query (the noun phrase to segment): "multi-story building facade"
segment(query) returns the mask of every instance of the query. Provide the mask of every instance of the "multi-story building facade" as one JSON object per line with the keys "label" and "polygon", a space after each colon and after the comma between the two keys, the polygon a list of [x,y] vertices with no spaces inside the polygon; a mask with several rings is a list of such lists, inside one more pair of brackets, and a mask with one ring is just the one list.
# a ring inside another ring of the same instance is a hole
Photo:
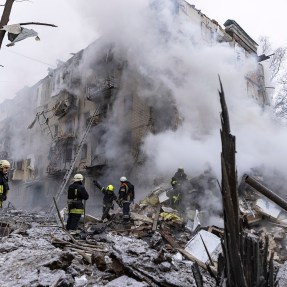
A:
{"label": "multi-story building facade", "polygon": [[[3,135],[0,142],[0,150],[1,158],[6,158],[13,163],[10,176],[14,196],[18,202],[26,202],[25,208],[43,201],[39,198],[46,198],[45,206],[52,204],[52,198],[57,192],[67,171],[72,168],[72,174],[79,172],[86,176],[85,184],[88,190],[94,190],[92,181],[96,178],[108,183],[115,183],[115,178],[125,175],[137,181],[137,169],[146,159],[140,148],[142,142],[148,132],[155,133],[168,129],[176,130],[181,121],[177,108],[170,91],[166,88],[166,97],[162,106],[154,106],[139,95],[139,87],[135,74],[126,75],[125,71],[130,59],[114,54],[113,43],[106,43],[103,39],[99,39],[64,63],[59,64],[57,68],[49,71],[48,75],[33,86],[24,90],[13,100],[6,101],[0,105],[1,115],[0,127]],[[215,21],[210,19],[193,6],[184,1],[176,1],[176,14],[187,19],[200,28],[202,38],[208,46],[220,42],[227,42],[233,48],[238,61],[246,57],[257,57],[257,43],[233,20],[226,20],[224,29]],[[246,75],[246,90],[248,95],[256,99],[260,106],[268,104],[265,87],[263,66],[259,62],[256,71]],[[132,85],[126,88],[123,80],[127,76],[133,78]],[[93,53],[97,54],[96,60],[88,61],[86,55]],[[165,109],[167,117],[163,118],[160,109]],[[25,110],[25,116],[20,116],[20,111]]]}

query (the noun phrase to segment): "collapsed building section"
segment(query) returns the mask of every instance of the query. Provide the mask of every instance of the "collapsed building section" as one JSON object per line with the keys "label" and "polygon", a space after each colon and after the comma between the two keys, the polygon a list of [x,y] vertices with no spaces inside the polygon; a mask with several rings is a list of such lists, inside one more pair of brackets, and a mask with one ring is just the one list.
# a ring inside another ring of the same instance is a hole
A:
{"label": "collapsed building section", "polygon": [[[51,69],[46,77],[33,86],[22,91],[14,100],[4,102],[1,106],[1,119],[0,128],[6,136],[1,139],[1,154],[12,162],[11,180],[14,192],[20,198],[27,198],[26,192],[27,188],[44,194],[48,202],[52,203],[52,197],[60,185],[64,176],[72,166],[72,172],[81,172],[85,177],[87,190],[93,190],[92,180],[96,177],[107,181],[119,177],[124,174],[140,184],[144,180],[137,174],[147,157],[141,147],[146,136],[150,133],[156,134],[168,130],[176,130],[184,120],[178,109],[176,96],[166,81],[152,78],[148,72],[135,65],[120,45],[102,37],[64,63],[60,63],[56,69]],[[192,39],[195,45],[199,40],[206,45],[215,45],[219,43],[227,43],[233,50],[239,63],[251,57],[257,57],[257,45],[239,25],[233,20],[226,21],[224,30],[216,21],[212,20],[191,5],[184,1],[174,1],[173,16],[198,27],[201,32],[201,39]],[[245,77],[248,96],[255,98],[261,106],[268,104],[268,98],[265,92],[263,67],[259,62],[257,69]],[[21,122],[15,115],[24,101],[30,119]],[[12,132],[6,128],[7,119],[14,126],[22,128]],[[176,67],[181,65],[181,59],[172,59],[170,64]],[[156,13],[163,8],[159,5],[150,5]],[[21,144],[16,145],[14,141],[15,136]],[[168,34],[163,30],[161,34],[168,38]],[[23,128],[24,122],[29,129]],[[86,141],[81,145],[84,136]]]}

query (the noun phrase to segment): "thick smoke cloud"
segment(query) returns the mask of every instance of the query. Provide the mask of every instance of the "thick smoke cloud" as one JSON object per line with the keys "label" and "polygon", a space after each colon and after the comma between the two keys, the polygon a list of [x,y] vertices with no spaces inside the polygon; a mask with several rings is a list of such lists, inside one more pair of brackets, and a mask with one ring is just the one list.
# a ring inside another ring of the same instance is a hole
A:
{"label": "thick smoke cloud", "polygon": [[[148,164],[151,175],[158,174],[171,175],[178,166],[183,166],[192,176],[200,173],[206,166],[210,166],[220,177],[220,109],[218,93],[219,83],[218,74],[222,81],[230,114],[231,128],[233,133],[237,138],[238,149],[237,162],[240,172],[244,172],[254,165],[264,161],[268,165],[271,161],[266,158],[267,152],[261,158],[259,150],[266,137],[263,126],[271,128],[273,124],[270,120],[269,115],[263,115],[260,109],[252,99],[247,98],[245,76],[248,72],[255,70],[257,64],[255,59],[237,61],[235,51],[226,43],[222,44],[214,43],[210,45],[201,40],[201,31],[188,20],[178,17],[174,12],[173,1],[157,1],[153,6],[146,1],[127,1],[109,1],[104,5],[99,1],[95,1],[94,8],[87,7],[88,18],[103,37],[108,41],[115,43],[115,52],[126,57],[129,63],[128,69],[138,75],[138,79],[133,79],[140,87],[139,94],[154,105],[158,105],[167,95],[166,90],[170,93],[175,101],[182,123],[176,131],[167,130],[156,135],[148,135],[142,148],[150,160]],[[152,89],[143,83],[143,79],[148,80],[152,85]]]}
{"label": "thick smoke cloud", "polygon": [[[79,11],[85,16],[90,25],[108,43],[114,43],[113,52],[117,58],[124,58],[128,60],[128,64],[118,97],[127,93],[135,92],[155,107],[167,107],[170,96],[175,103],[181,123],[176,130],[163,130],[157,134],[148,134],[141,147],[147,158],[141,177],[151,181],[156,177],[169,179],[179,166],[184,167],[189,177],[197,176],[210,167],[220,181],[221,176],[220,167],[221,144],[220,139],[220,109],[218,92],[219,86],[219,75],[222,81],[229,112],[232,134],[236,136],[236,145],[237,149],[236,160],[239,178],[244,173],[249,173],[255,167],[260,167],[265,173],[276,174],[277,169],[285,175],[285,149],[286,133],[279,123],[273,120],[272,111],[267,108],[263,110],[252,98],[248,97],[246,89],[246,75],[257,70],[257,59],[242,57],[238,62],[236,51],[227,43],[209,43],[202,41],[200,27],[191,23],[188,19],[178,17],[175,12],[173,1],[154,1],[151,6],[149,1],[112,0],[104,2],[81,3]],[[110,159],[119,157],[126,152],[118,141],[120,133],[127,127],[119,125],[117,119],[120,112],[120,102],[116,102],[113,117],[109,121],[109,130],[105,136],[105,152]],[[171,111],[163,108],[162,120],[169,116]],[[88,63],[96,54],[86,53],[85,58]],[[126,166],[133,164],[127,155],[124,159]],[[115,174],[122,175],[119,169]]]}
{"label": "thick smoke cloud", "polygon": [[[247,96],[245,75],[257,69],[256,59],[238,59],[234,49],[227,43],[208,43],[203,41],[200,28],[188,20],[177,16],[173,1],[165,0],[152,2],[144,0],[110,0],[104,1],[95,0],[91,1],[82,1],[77,5],[73,0],[73,4],[90,25],[89,35],[99,35],[107,47],[113,43],[113,52],[116,59],[126,59],[128,62],[111,116],[100,132],[107,129],[101,136],[102,146],[99,146],[101,153],[105,153],[109,160],[114,160],[116,165],[114,170],[106,172],[106,179],[115,184],[115,179],[123,175],[123,170],[128,170],[134,163],[120,139],[128,131],[124,123],[118,121],[123,112],[120,100],[126,94],[136,93],[163,114],[158,115],[163,127],[159,133],[147,135],[141,147],[147,159],[140,175],[145,183],[153,182],[155,178],[170,179],[178,167],[184,167],[189,178],[194,177],[211,168],[219,180],[221,179],[220,164],[221,143],[220,138],[220,108],[218,92],[219,86],[219,75],[222,81],[229,112],[232,134],[236,136],[236,144],[237,150],[236,159],[239,176],[255,167],[261,167],[267,173],[279,175],[274,170],[280,170],[285,176],[285,153],[286,131],[272,119],[272,113],[267,109],[263,110],[255,101]],[[80,74],[87,78],[95,72],[97,60],[103,58],[102,50],[99,46],[96,50],[87,49],[84,54]],[[173,110],[168,104],[176,106],[180,123],[177,129],[165,129],[166,121],[173,116]],[[78,95],[78,90],[72,92]],[[100,74],[101,67],[97,70]],[[87,30],[83,33],[87,35]]]}

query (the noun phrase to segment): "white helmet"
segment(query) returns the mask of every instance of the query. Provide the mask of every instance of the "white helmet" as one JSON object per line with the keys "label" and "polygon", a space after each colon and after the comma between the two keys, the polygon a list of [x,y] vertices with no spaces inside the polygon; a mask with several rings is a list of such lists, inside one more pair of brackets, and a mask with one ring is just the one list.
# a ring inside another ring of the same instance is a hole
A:
{"label": "white helmet", "polygon": [[75,174],[74,176],[74,180],[75,182],[78,181],[83,181],[84,178],[82,174]]}
{"label": "white helmet", "polygon": [[10,164],[9,161],[5,160],[0,160],[0,169],[4,169],[2,168],[5,167],[10,168]]}
{"label": "white helmet", "polygon": [[123,175],[120,179],[121,182],[126,182],[127,180],[128,179],[124,176]]}

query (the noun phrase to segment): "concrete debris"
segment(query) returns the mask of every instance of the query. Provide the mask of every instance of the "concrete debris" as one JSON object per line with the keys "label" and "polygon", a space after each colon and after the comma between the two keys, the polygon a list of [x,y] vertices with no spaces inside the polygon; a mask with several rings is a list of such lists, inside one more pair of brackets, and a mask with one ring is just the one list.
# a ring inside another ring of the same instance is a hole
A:
{"label": "concrete debris", "polygon": [[108,287],[127,287],[125,286],[134,287],[147,287],[149,286],[145,283],[140,282],[131,278],[127,276],[124,275],[120,277],[111,281],[111,282],[106,285]]}
{"label": "concrete debris", "polygon": [[[54,219],[46,220],[46,213],[30,213],[10,208],[3,209],[0,224],[0,285],[4,287],[37,286],[144,286],[177,286],[184,287],[195,286],[202,281],[206,287],[216,286],[216,274],[224,237],[224,230],[221,226],[209,225],[204,225],[206,213],[204,209],[198,211],[199,204],[193,202],[193,209],[183,210],[179,207],[172,205],[171,201],[159,199],[168,194],[168,186],[161,185],[140,202],[133,205],[130,221],[125,223],[119,210],[115,211],[109,221],[103,222],[97,218],[86,214],[85,223],[81,228],[74,232],[69,232],[62,228],[59,220]],[[286,211],[279,207],[274,203],[246,185],[240,189],[240,216],[250,239],[261,238],[268,243],[268,254],[273,257],[274,267],[278,272],[276,281],[279,286],[286,286],[286,267],[287,251],[285,246],[286,236]],[[66,212],[62,209],[61,214],[62,220],[66,221]],[[194,178],[192,186],[196,186]]]}
{"label": "concrete debris", "polygon": [[276,286],[281,287],[287,286],[287,262],[285,262],[281,267],[278,272],[277,275],[277,279],[278,285]]}
{"label": "concrete debris", "polygon": [[[0,247],[0,263],[1,267],[0,276],[0,285],[4,287],[37,286],[196,286],[190,268],[192,262],[188,260],[180,260],[175,250],[168,251],[165,247],[165,242],[158,231],[150,235],[151,223],[149,230],[135,236],[129,235],[135,229],[132,223],[128,226],[123,226],[119,218],[115,218],[112,222],[106,224],[98,222],[97,227],[106,226],[99,231],[93,223],[88,223],[86,231],[80,230],[73,235],[57,226],[56,221],[45,222],[45,216],[11,209],[4,209],[2,215],[1,223],[6,223],[10,231],[8,236],[1,236]],[[214,286],[214,280],[204,271],[208,286]]]}

